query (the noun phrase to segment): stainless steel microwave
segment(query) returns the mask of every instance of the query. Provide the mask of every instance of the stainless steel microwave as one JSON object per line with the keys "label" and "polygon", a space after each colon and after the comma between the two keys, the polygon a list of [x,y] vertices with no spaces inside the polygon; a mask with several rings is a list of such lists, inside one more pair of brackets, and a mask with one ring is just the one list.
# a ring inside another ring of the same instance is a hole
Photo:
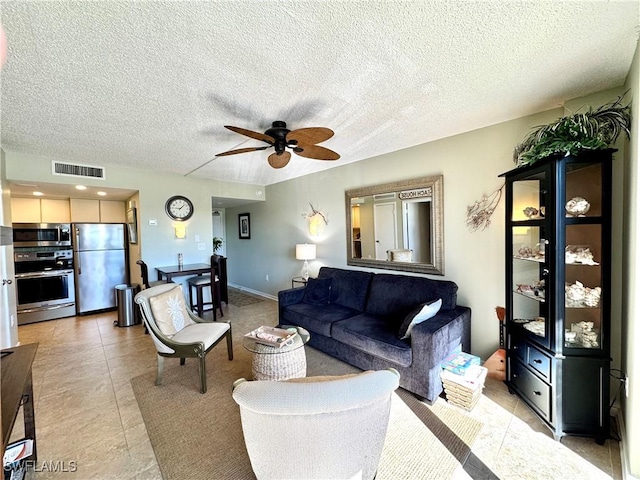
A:
{"label": "stainless steel microwave", "polygon": [[12,223],[13,235],[13,247],[24,247],[71,246],[71,224],[40,223]]}

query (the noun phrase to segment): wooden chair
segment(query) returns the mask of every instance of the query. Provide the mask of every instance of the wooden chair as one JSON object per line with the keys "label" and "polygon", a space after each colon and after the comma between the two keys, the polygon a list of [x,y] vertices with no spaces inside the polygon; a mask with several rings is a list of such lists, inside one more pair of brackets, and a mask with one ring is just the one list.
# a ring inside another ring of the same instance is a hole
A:
{"label": "wooden chair", "polygon": [[[195,276],[188,279],[187,282],[189,290],[189,299],[190,307],[197,312],[197,315],[201,317],[205,311],[213,310],[213,319],[217,320],[216,310],[220,310],[220,317],[225,316],[222,310],[220,280],[219,276],[221,256],[215,254],[211,256],[211,273],[208,275]],[[204,290],[210,288],[212,301],[208,302],[203,302]],[[194,302],[193,293],[194,287],[196,293]],[[211,308],[204,309],[206,305],[211,305]],[[213,285],[211,280],[214,279]]]}
{"label": "wooden chair", "polygon": [[184,365],[186,357],[198,358],[201,387],[200,391],[204,394],[207,390],[206,377],[206,355],[220,342],[226,338],[228,354],[228,359],[233,361],[233,350],[231,325],[227,322],[215,322],[207,321],[193,314],[186,306],[181,284],[172,283],[163,283],[162,285],[151,287],[144,290],[136,295],[135,302],[139,305],[142,316],[157,350],[157,370],[156,385],[161,385],[165,357],[180,358],[180,364]]}

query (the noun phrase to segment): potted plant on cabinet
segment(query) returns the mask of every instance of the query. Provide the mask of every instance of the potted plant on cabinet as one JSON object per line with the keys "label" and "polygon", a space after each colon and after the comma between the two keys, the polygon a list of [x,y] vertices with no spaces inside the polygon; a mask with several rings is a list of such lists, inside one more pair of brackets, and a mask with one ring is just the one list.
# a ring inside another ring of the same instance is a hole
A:
{"label": "potted plant on cabinet", "polygon": [[587,112],[561,117],[555,122],[545,125],[535,127],[514,150],[514,162],[520,167],[531,165],[543,159],[553,155],[575,155],[584,150],[600,150],[609,148],[624,131],[629,139],[631,122],[630,105],[622,106],[623,94],[614,101],[601,106],[594,110],[590,107]]}

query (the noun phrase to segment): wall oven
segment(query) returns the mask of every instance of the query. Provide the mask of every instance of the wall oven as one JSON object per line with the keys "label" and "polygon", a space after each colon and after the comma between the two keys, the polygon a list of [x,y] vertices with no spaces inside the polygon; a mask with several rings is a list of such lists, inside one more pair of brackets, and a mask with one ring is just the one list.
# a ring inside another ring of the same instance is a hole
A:
{"label": "wall oven", "polygon": [[76,315],[75,314],[75,288],[73,268],[73,253],[72,249],[54,250],[42,250],[38,249],[34,251],[14,251],[18,325]]}
{"label": "wall oven", "polygon": [[13,240],[14,248],[29,247],[71,247],[71,225],[67,223],[60,224],[48,223],[13,223]]}

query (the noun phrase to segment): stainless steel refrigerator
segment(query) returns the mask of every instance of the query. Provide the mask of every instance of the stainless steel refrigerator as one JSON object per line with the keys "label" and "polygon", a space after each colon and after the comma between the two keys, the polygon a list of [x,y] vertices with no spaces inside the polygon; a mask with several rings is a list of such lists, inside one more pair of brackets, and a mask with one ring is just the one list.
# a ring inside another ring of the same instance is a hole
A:
{"label": "stainless steel refrigerator", "polygon": [[115,285],[128,283],[128,272],[126,260],[125,224],[78,224],[73,225],[73,240],[76,298],[76,310],[78,314],[84,314],[89,312],[108,309],[116,307],[116,300]]}

